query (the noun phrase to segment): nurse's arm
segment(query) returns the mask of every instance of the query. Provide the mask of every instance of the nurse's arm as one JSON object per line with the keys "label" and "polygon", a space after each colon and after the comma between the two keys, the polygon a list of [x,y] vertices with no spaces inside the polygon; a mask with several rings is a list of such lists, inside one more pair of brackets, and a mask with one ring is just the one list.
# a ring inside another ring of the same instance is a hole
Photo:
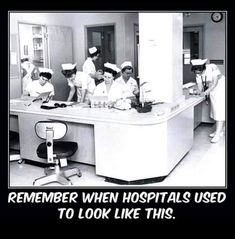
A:
{"label": "nurse's arm", "polygon": [[94,79],[96,79],[96,74],[89,73],[89,76]]}
{"label": "nurse's arm", "polygon": [[81,100],[82,104],[84,102],[87,91],[87,89],[82,89]]}
{"label": "nurse's arm", "polygon": [[97,80],[98,79],[99,80],[103,79],[103,75],[101,74],[103,74],[101,70],[98,70],[98,71],[93,74],[94,73],[90,73],[89,76],[94,79]]}
{"label": "nurse's arm", "polygon": [[70,86],[70,90],[69,95],[67,101],[71,101],[74,95],[75,91],[75,86]]}
{"label": "nurse's arm", "polygon": [[30,93],[28,91],[24,90],[22,95],[25,96],[30,96]]}
{"label": "nurse's arm", "polygon": [[138,95],[140,91],[139,90],[137,84],[134,88],[133,93],[134,95]]}
{"label": "nurse's arm", "polygon": [[218,79],[217,78],[213,80],[211,85],[210,86],[204,93],[208,95],[217,85],[218,83]]}

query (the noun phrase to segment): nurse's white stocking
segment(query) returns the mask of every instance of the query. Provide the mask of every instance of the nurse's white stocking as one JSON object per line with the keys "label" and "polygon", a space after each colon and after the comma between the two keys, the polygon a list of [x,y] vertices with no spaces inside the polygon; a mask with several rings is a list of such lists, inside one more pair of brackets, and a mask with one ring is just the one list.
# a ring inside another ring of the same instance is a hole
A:
{"label": "nurse's white stocking", "polygon": [[221,136],[223,135],[223,131],[224,121],[216,121],[216,130],[214,136],[211,141],[213,143],[214,143],[218,142]]}

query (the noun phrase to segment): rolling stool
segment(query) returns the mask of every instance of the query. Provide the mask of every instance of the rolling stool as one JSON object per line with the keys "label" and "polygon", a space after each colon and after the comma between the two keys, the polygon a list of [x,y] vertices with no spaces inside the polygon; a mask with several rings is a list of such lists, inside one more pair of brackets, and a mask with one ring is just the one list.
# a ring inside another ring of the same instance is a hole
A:
{"label": "rolling stool", "polygon": [[48,184],[52,182],[57,182],[63,185],[73,185],[69,177],[76,175],[80,177],[82,176],[80,169],[76,167],[71,168],[67,168],[67,158],[72,156],[76,152],[78,148],[78,144],[76,142],[66,141],[55,141],[62,138],[66,135],[67,131],[67,126],[64,122],[58,121],[40,121],[35,124],[35,131],[38,137],[47,141],[40,144],[37,149],[37,153],[38,157],[46,159],[49,167],[44,169],[45,176],[36,179],[32,184],[36,186]]}

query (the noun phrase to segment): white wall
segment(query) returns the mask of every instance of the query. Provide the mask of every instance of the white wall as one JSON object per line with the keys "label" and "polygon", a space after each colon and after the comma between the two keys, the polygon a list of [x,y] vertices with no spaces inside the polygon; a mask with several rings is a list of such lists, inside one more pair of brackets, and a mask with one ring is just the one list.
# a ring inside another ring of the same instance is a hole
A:
{"label": "white wall", "polygon": [[211,12],[209,13],[204,12],[202,13],[195,13],[190,13],[192,14],[188,17],[183,17],[183,22],[184,26],[190,26],[203,25],[204,27],[203,49],[204,54],[204,58],[213,59],[220,59],[224,60],[224,65],[218,65],[218,66],[223,74],[225,74],[225,63],[226,65],[225,59],[226,61],[225,54],[225,45],[226,47],[225,36],[226,31],[225,24],[225,13],[222,21],[218,23],[214,23],[211,19]]}
{"label": "white wall", "polygon": [[[134,26],[135,24],[139,24],[139,17],[138,13],[130,13],[125,15],[125,60],[133,62],[132,63],[134,67],[134,50],[135,46],[134,43],[135,41],[134,36],[135,38],[134,31]],[[135,70],[137,69],[134,69],[134,72],[133,77],[135,74]],[[137,73],[136,74],[137,76]]]}
{"label": "white wall", "polygon": [[162,102],[174,102],[182,97],[182,81],[183,83],[182,74],[182,41],[183,37],[182,30],[183,25],[181,13],[140,13],[139,18],[140,51],[140,65],[139,67],[140,83],[147,82],[151,85],[151,100],[154,100]]}
{"label": "white wall", "polygon": [[11,12],[10,15],[10,29],[11,33],[18,33],[18,28],[17,24],[18,20],[20,22],[38,24],[42,24],[56,25],[71,26],[72,24],[71,22],[72,20],[68,14],[66,13],[53,12],[47,13],[42,13],[38,12],[30,13],[24,12],[26,13],[19,13]]}

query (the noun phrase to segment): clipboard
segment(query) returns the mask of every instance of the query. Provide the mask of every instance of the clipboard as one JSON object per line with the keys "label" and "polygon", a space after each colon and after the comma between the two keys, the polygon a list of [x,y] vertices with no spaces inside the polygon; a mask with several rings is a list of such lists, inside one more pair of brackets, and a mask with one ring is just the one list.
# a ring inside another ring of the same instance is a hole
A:
{"label": "clipboard", "polygon": [[40,93],[35,99],[34,98],[32,102],[34,102],[38,100],[41,100],[45,99],[45,101],[48,101],[51,93],[52,91],[48,92],[46,92]]}

